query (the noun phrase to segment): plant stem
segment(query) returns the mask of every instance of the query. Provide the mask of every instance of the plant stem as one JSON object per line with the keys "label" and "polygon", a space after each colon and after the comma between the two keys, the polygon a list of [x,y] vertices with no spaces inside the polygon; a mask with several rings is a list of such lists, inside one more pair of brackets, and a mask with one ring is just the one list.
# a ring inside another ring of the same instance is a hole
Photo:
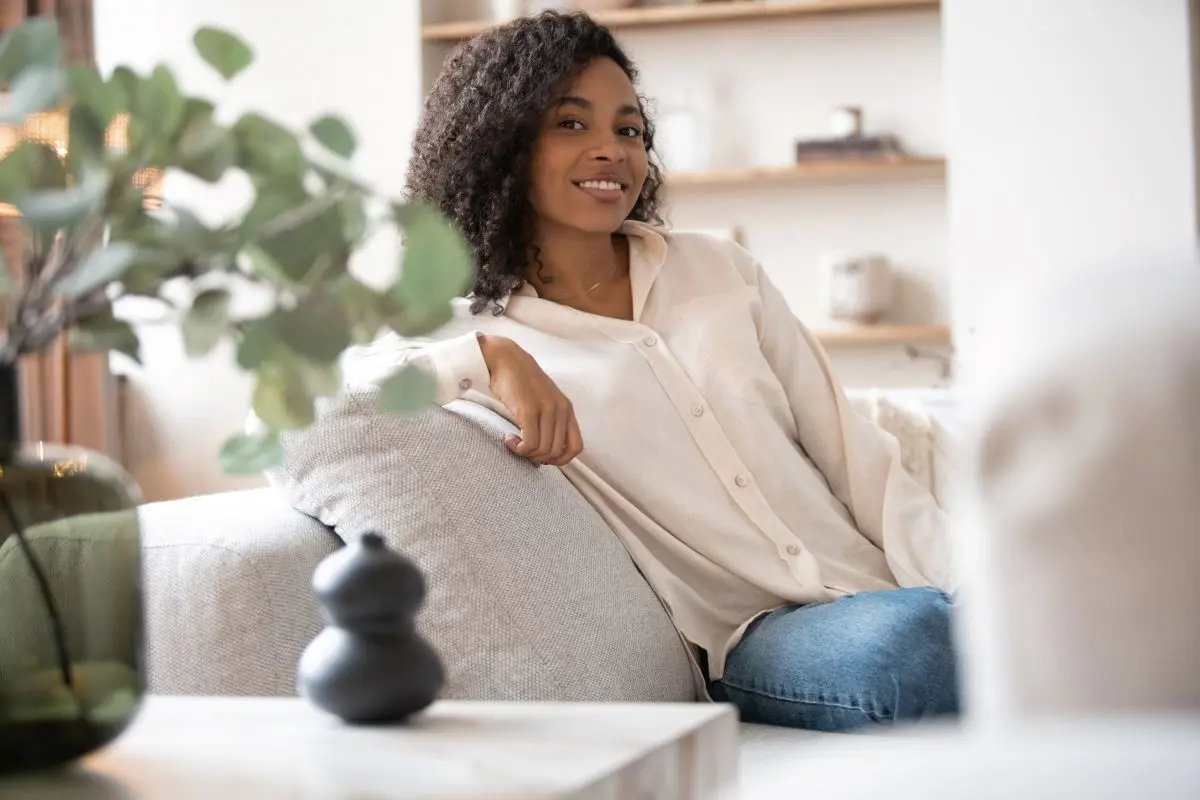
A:
{"label": "plant stem", "polygon": [[5,491],[0,488],[0,502],[21,548],[30,566],[50,618],[60,673],[64,683],[70,693],[75,696],[80,709],[81,716],[87,716],[83,706],[76,695],[73,672],[63,623],[46,574],[36,557]]}

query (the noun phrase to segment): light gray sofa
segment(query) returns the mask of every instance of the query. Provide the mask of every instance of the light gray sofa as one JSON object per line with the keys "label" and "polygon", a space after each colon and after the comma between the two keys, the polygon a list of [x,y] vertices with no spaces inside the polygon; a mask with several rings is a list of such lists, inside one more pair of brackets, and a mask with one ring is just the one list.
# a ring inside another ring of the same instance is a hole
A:
{"label": "light gray sofa", "polygon": [[[411,419],[378,416],[370,397],[359,395],[328,409],[312,430],[288,441],[286,462],[270,488],[147,504],[141,508],[149,690],[165,694],[295,695],[295,667],[302,651],[323,626],[309,583],[315,566],[350,537],[372,529],[422,565],[430,591],[418,624],[442,654],[451,676],[445,696],[484,699],[635,700],[694,700],[688,657],[664,612],[611,532],[556,468],[536,468],[506,452],[501,437],[511,426],[480,407],[461,403]],[[743,772],[753,772],[756,757],[777,757],[788,744],[814,734],[744,725]],[[900,431],[923,479],[934,479],[910,432],[925,429],[919,415],[893,412],[881,418]]]}

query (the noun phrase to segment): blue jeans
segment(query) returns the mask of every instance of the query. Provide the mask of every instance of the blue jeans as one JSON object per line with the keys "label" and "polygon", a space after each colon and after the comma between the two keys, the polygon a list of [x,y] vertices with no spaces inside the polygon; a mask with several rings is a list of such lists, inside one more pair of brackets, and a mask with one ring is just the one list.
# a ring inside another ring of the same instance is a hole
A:
{"label": "blue jeans", "polygon": [[951,639],[951,604],[945,594],[935,589],[915,588],[862,593],[823,603],[779,609],[755,621],[728,656],[723,677],[709,685],[714,700],[736,704],[742,721],[841,733],[877,723],[895,723],[958,713],[958,687],[956,658]]}

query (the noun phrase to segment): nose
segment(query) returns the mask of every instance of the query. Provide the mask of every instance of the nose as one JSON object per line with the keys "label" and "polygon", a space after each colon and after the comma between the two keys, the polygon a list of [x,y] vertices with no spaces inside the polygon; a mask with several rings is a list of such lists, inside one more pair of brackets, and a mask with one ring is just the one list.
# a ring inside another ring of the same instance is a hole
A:
{"label": "nose", "polygon": [[600,132],[590,154],[594,160],[609,163],[620,163],[625,161],[627,156],[618,136],[615,132]]}

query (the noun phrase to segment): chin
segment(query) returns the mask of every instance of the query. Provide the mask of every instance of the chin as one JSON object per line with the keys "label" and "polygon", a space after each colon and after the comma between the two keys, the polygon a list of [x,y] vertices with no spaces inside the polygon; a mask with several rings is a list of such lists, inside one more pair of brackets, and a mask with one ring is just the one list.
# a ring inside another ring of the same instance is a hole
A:
{"label": "chin", "polygon": [[621,213],[615,210],[611,213],[591,213],[574,215],[570,218],[562,221],[570,227],[583,232],[601,234],[611,234],[616,232],[626,220],[629,212]]}

